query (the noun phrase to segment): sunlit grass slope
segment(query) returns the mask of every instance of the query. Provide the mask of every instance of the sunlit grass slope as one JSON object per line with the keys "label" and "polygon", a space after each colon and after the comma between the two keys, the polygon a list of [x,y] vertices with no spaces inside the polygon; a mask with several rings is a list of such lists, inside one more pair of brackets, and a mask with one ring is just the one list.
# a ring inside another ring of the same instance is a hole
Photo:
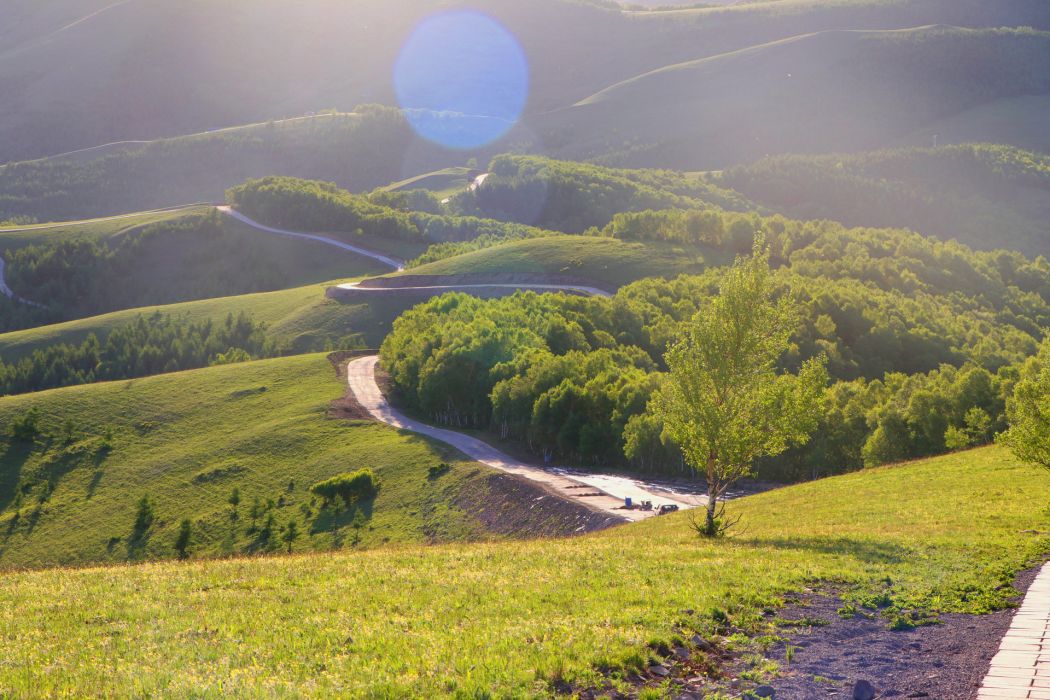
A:
{"label": "sunlit grass slope", "polygon": [[729,541],[701,542],[689,531],[685,512],[573,540],[399,548],[338,555],[11,574],[0,577],[0,639],[7,663],[0,664],[0,694],[155,695],[182,697],[241,697],[270,695],[401,697],[469,696],[484,691],[498,697],[551,694],[551,679],[587,680],[596,666],[621,667],[643,662],[648,642],[710,627],[712,609],[726,610],[735,625],[747,626],[787,593],[833,580],[858,606],[878,595],[894,610],[983,612],[1004,602],[1012,575],[1050,550],[1045,532],[1050,525],[1046,499],[1050,474],[1013,462],[1004,450],[991,448],[899,466],[866,471],[747,498],[731,506],[747,528]]}
{"label": "sunlit grass slope", "polygon": [[578,277],[613,288],[644,277],[661,276],[672,277],[682,273],[696,273],[711,265],[725,264],[728,260],[725,255],[715,251],[699,254],[696,249],[663,244],[626,242],[617,239],[582,236],[553,236],[513,242],[468,253],[409,269],[405,275],[459,275],[540,274]]}
{"label": "sunlit grass slope", "polygon": [[[304,550],[476,537],[482,534],[478,523],[450,504],[460,485],[483,474],[475,464],[456,464],[451,474],[428,480],[428,469],[449,458],[422,440],[373,424],[328,418],[329,403],[343,394],[344,386],[323,354],[298,357],[219,367],[152,378],[86,386],[0,399],[0,534],[0,568],[107,561],[174,556],[174,542],[182,518],[192,519],[194,556],[233,554],[265,549],[259,532],[250,533],[250,507],[255,498],[274,504],[257,524],[274,515],[273,544],[287,522],[295,519],[303,535],[294,547]],[[331,476],[364,468],[373,468],[383,484],[376,501],[337,515],[311,505],[310,486]],[[7,434],[13,419],[38,410],[44,435],[33,444],[13,441]],[[146,494],[154,503],[156,520],[147,537],[137,539],[131,534],[137,503]],[[229,497],[235,487],[240,492],[239,518],[233,518]]]}
{"label": "sunlit grass slope", "polygon": [[440,197],[446,197],[466,190],[470,184],[470,177],[471,169],[464,167],[451,167],[405,179],[380,188],[385,191],[395,191],[421,189],[429,191]]}

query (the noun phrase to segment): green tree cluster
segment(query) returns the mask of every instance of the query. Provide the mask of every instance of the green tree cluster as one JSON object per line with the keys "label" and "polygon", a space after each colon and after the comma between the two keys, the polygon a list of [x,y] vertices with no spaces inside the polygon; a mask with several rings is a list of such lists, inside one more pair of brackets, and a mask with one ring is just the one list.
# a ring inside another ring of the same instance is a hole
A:
{"label": "green tree cluster", "polygon": [[276,347],[265,336],[264,327],[246,314],[230,315],[221,324],[206,320],[197,322],[157,312],[149,316],[140,316],[135,320],[108,333],[103,343],[93,333],[79,346],[66,344],[52,345],[9,365],[0,360],[0,395],[27,393],[65,386],[146,376],[275,355]]}

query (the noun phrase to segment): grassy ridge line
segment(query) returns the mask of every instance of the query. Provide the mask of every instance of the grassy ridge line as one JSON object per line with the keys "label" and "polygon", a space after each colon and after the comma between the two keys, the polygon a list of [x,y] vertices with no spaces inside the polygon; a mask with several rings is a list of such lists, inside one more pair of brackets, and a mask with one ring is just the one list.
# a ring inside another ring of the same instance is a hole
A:
{"label": "grassy ridge line", "polygon": [[212,205],[202,204],[189,205],[84,220],[46,223],[15,227],[0,227],[0,249],[9,249],[50,242],[60,238],[82,237],[100,239],[118,235],[124,232],[150,224],[172,220],[188,214],[202,214],[210,209]]}
{"label": "grassy ridge line", "polygon": [[320,351],[327,348],[378,347],[394,319],[419,300],[411,296],[381,295],[360,303],[345,303],[325,298],[325,289],[348,280],[338,280],[328,283],[275,291],[130,309],[58,324],[0,334],[0,357],[6,362],[15,361],[49,345],[62,343],[79,345],[92,333],[101,339],[116,327],[127,325],[139,316],[160,313],[183,317],[191,321],[209,320],[222,323],[229,314],[248,313],[256,320],[267,324],[266,334],[290,352],[300,353]]}
{"label": "grassy ridge line", "polygon": [[[727,610],[735,625],[754,623],[785,594],[828,580],[848,589],[858,604],[885,593],[894,608],[981,613],[1004,603],[1012,574],[1050,551],[1050,539],[1021,533],[1050,525],[1044,497],[1050,474],[1020,465],[996,447],[892,467],[866,471],[746,498],[731,505],[747,524],[748,532],[723,543],[696,541],[681,514],[571,540],[422,548],[402,547],[349,555],[8,574],[0,578],[0,635],[9,662],[0,666],[0,692],[91,694],[157,693],[177,697],[250,697],[264,688],[273,695],[387,697],[469,695],[477,691],[512,696],[549,694],[552,679],[591,679],[595,665],[642,664],[645,643],[673,636],[677,624],[703,628],[712,607]],[[700,620],[682,611],[700,610]]]}

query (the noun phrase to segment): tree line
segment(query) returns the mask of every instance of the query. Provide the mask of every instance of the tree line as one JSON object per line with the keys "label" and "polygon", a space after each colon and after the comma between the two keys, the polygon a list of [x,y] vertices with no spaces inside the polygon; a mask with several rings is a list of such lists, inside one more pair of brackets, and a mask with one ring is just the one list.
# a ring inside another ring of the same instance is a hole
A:
{"label": "tree line", "polygon": [[0,361],[0,395],[27,393],[60,387],[146,376],[276,355],[276,347],[265,336],[264,325],[256,322],[247,314],[229,315],[220,324],[207,320],[194,322],[186,318],[157,312],[148,316],[139,316],[133,321],[110,331],[102,341],[92,333],[80,345],[64,344],[51,345],[15,362],[7,363]]}
{"label": "tree line", "polygon": [[380,191],[369,196],[356,195],[330,182],[283,177],[266,177],[249,181],[227,191],[227,200],[245,214],[269,225],[297,230],[348,234],[397,241],[437,243],[474,240],[481,236],[511,238],[542,234],[533,227],[471,216],[456,216],[434,213],[433,197],[422,193],[407,193],[399,197]]}

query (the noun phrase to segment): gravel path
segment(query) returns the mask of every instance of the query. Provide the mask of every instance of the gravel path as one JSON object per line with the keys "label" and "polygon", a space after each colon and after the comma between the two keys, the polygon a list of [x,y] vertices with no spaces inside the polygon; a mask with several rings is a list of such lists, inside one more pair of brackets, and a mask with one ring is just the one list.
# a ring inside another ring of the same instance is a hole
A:
{"label": "gravel path", "polygon": [[1050,564],[1045,564],[1028,590],[1021,606],[1013,616],[1009,629],[1000,643],[998,653],[992,658],[989,670],[977,695],[979,700],[1050,700]]}
{"label": "gravel path", "polygon": [[632,521],[645,519],[656,511],[626,510],[622,508],[625,497],[630,497],[636,502],[651,500],[656,508],[663,504],[674,504],[685,510],[705,503],[704,495],[667,490],[645,481],[617,475],[584,474],[555,469],[542,468],[516,460],[481,440],[454,431],[437,428],[409,418],[389,405],[374,378],[378,356],[369,356],[352,360],[347,367],[347,377],[350,388],[357,400],[371,416],[380,422],[427,436],[453,446],[470,458],[502,471],[541,483],[554,493],[570,501],[584,503],[594,509],[613,514]]}

